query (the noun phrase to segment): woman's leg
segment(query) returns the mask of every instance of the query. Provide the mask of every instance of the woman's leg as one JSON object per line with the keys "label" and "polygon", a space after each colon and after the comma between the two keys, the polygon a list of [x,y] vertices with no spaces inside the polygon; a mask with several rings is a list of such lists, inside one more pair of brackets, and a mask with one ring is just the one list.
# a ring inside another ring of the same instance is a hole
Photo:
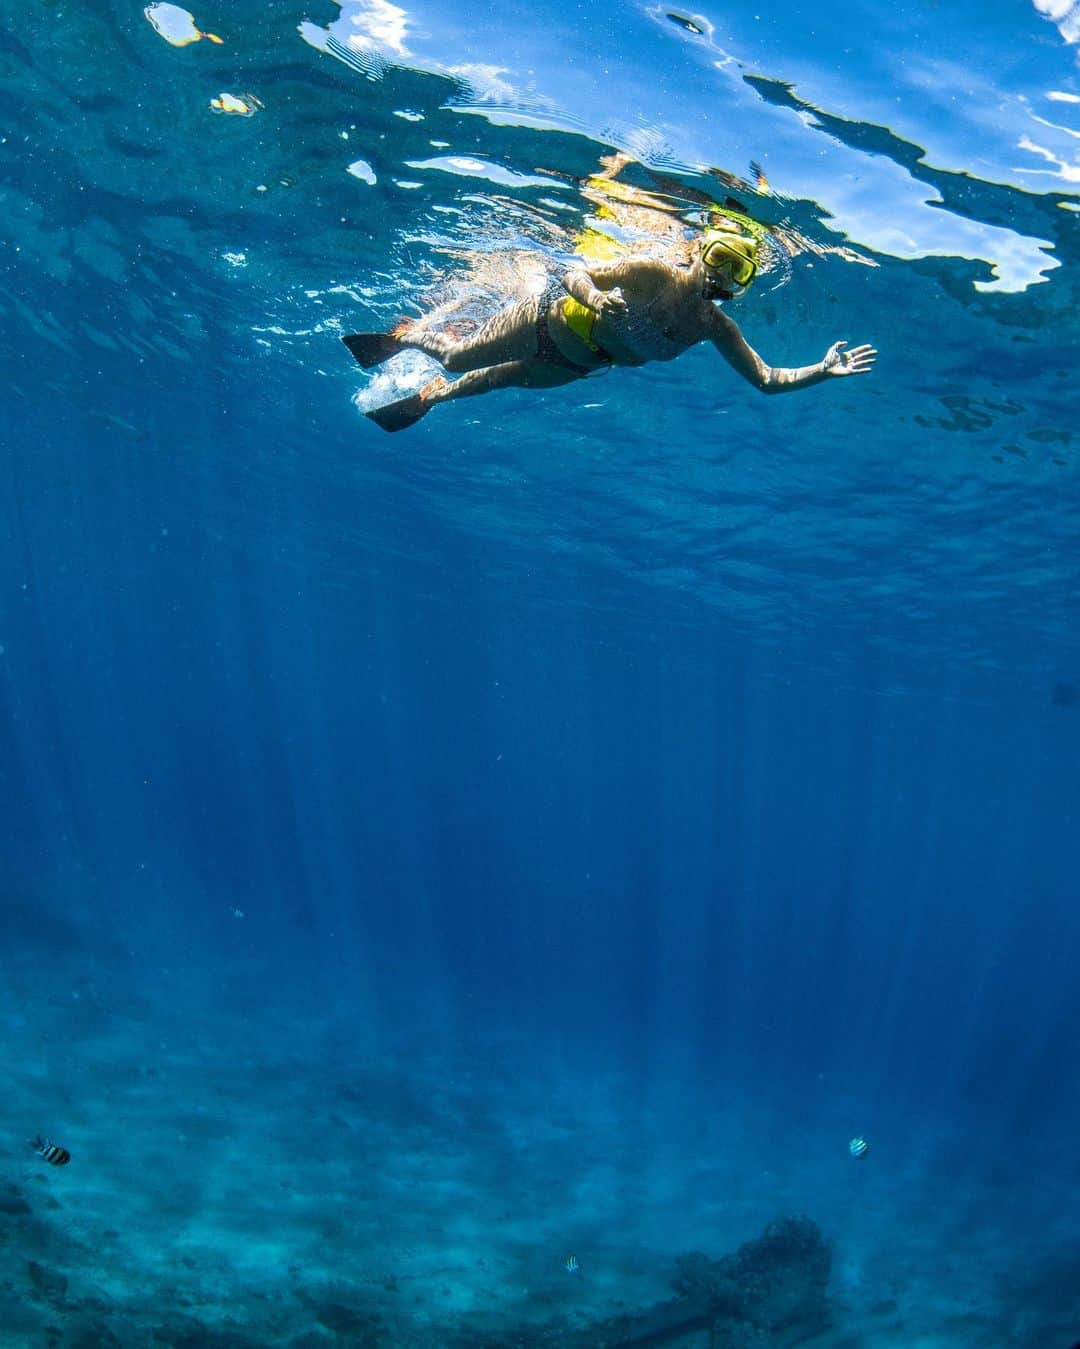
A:
{"label": "woman's leg", "polygon": [[425,404],[430,404],[483,394],[496,389],[508,387],[547,388],[563,385],[582,377],[578,373],[566,367],[534,359],[505,362],[470,371],[452,383],[439,376],[422,389],[419,395]]}
{"label": "woman's leg", "polygon": [[506,362],[469,372],[453,383],[440,376],[429,382],[417,393],[382,407],[370,410],[365,415],[385,430],[391,432],[403,430],[421,420],[435,403],[482,394],[499,388],[510,387],[546,388],[569,383],[581,377],[578,373],[566,367],[534,359]]}
{"label": "woman's leg", "polygon": [[401,325],[393,334],[402,346],[416,348],[434,357],[450,372],[479,371],[484,367],[494,367],[511,362],[527,362],[535,358],[537,350],[536,322],[538,301],[534,298],[507,307],[488,320],[473,333],[460,339],[446,333],[419,332],[412,334],[408,325]]}

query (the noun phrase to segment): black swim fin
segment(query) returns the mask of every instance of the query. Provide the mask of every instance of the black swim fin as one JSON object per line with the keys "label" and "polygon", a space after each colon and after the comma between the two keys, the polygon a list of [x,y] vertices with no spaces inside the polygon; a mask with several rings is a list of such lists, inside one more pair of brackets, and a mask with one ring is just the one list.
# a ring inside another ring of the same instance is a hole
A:
{"label": "black swim fin", "polygon": [[374,422],[387,432],[395,432],[408,428],[420,420],[429,411],[429,406],[419,393],[413,395],[367,412],[365,416]]}
{"label": "black swim fin", "polygon": [[375,366],[406,349],[397,337],[383,333],[362,333],[343,336],[342,340],[356,360],[363,368],[368,369]]}

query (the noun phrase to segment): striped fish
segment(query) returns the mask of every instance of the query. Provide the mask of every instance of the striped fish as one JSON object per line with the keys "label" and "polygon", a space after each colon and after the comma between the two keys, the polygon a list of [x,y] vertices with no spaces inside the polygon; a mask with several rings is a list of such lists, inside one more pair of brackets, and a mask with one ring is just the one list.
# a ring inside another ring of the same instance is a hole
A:
{"label": "striped fish", "polygon": [[48,1163],[55,1166],[65,1166],[71,1161],[71,1155],[69,1151],[45,1138],[37,1136],[32,1145],[39,1156]]}

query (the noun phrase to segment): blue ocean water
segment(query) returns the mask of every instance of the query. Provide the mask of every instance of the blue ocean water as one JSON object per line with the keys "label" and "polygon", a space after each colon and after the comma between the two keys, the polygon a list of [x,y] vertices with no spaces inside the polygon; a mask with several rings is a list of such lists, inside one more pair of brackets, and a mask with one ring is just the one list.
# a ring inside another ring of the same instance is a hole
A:
{"label": "blue ocean water", "polygon": [[[0,494],[0,1025],[0,1341],[5,1346],[389,1346],[812,1345],[827,1349],[1066,1349],[1080,1338],[1078,861],[1080,815],[1079,8],[1068,0],[984,4],[611,6],[238,0],[195,7],[50,0],[11,8],[0,41],[0,278],[5,446]],[[628,184],[693,210],[728,193],[786,243],[730,314],[771,365],[810,364],[838,338],[879,348],[873,374],[765,399],[708,350],[546,391],[509,390],[443,408],[391,438],[361,414],[429,378],[435,366],[410,356],[365,376],[338,339],[464,296],[470,314],[491,313],[529,258],[556,267],[598,212],[589,177],[619,151]],[[72,1153],[61,1168],[33,1152],[38,1134]]]}

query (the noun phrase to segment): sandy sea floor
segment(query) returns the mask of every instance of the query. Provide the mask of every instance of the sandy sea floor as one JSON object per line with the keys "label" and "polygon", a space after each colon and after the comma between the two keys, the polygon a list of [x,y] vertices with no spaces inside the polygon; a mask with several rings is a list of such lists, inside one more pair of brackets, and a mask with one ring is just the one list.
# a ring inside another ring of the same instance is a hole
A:
{"label": "sandy sea floor", "polygon": [[[806,1214],[831,1246],[830,1329],[808,1341],[819,1349],[1063,1348],[1080,1334],[1080,1247],[1076,1242],[1075,1176],[1063,1188],[1049,1175],[958,1181],[947,1159],[964,1155],[965,1140],[921,1121],[894,1122],[860,1163],[846,1153],[859,1105],[841,1094],[809,1129],[781,1084],[730,1085],[728,1096],[703,1113],[698,1092],[674,1075],[644,1096],[615,1072],[575,1070],[495,1035],[447,1053],[404,1038],[392,1051],[357,1044],[344,1027],[289,1018],[253,1005],[184,1014],[102,992],[109,983],[72,972],[36,979],[25,961],[0,982],[0,1060],[7,1088],[0,1102],[0,1341],[6,1348],[125,1346],[402,1346],[525,1344],[541,1328],[574,1329],[670,1297],[674,1257],[694,1249],[719,1258],[786,1214]],[[58,1169],[37,1158],[28,1142],[39,1131],[70,1150],[71,1164]]]}

